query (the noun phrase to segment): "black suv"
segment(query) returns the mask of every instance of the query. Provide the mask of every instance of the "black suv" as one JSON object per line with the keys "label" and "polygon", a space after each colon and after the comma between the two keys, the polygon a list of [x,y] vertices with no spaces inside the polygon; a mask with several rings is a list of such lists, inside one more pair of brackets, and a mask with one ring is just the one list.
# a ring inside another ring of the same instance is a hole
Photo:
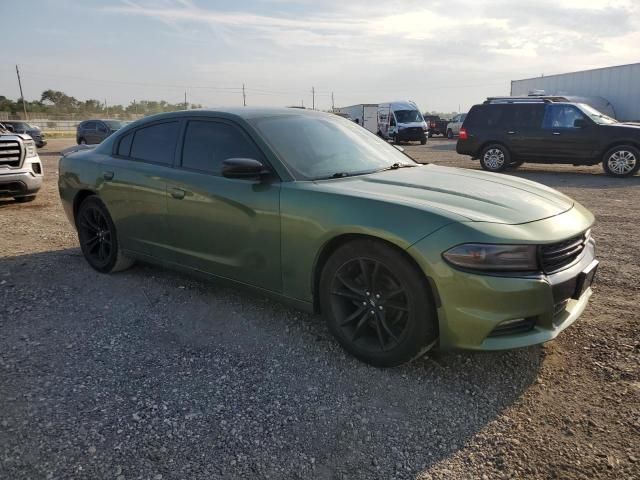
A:
{"label": "black suv", "polygon": [[572,103],[561,97],[493,97],[481,104],[473,106],[465,119],[456,147],[457,152],[480,160],[482,168],[489,171],[498,172],[510,167],[516,167],[525,162],[544,163],[561,163],[577,165],[593,165],[602,162],[606,174],[619,177],[632,176],[640,167],[640,124],[621,123],[583,103]]}

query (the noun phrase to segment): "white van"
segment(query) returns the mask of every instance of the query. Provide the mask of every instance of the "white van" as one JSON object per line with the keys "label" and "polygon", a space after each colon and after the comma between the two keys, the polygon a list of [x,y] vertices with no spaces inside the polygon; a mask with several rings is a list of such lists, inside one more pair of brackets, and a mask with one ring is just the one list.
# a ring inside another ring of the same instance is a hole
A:
{"label": "white van", "polygon": [[418,107],[414,102],[406,101],[397,101],[395,102],[383,103],[378,105],[378,135],[387,140],[393,140],[395,144],[404,141],[419,141],[422,145],[426,144],[428,127]]}

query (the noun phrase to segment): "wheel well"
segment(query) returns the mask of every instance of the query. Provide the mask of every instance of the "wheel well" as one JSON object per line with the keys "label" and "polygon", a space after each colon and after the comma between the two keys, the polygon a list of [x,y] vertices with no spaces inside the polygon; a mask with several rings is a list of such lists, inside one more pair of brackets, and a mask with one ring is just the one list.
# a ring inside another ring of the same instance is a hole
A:
{"label": "wheel well", "polygon": [[484,149],[488,146],[491,145],[499,145],[506,149],[513,159],[513,155],[511,151],[507,145],[502,142],[498,141],[487,141],[482,144],[478,149],[476,153],[477,157],[480,158]]}
{"label": "wheel well", "polygon": [[610,150],[615,147],[625,145],[629,145],[639,150],[640,150],[640,143],[638,143],[634,141],[616,141],[606,146],[601,153],[599,157],[600,161],[604,161],[604,155]]}
{"label": "wheel well", "polygon": [[90,190],[80,190],[74,197],[73,207],[74,223],[77,216],[77,213],[80,206],[85,199],[90,196],[95,195],[95,192],[94,192]]}
{"label": "wheel well", "polygon": [[338,248],[347,243],[357,240],[368,239],[382,243],[400,252],[424,277],[428,295],[432,303],[436,307],[440,305],[439,297],[432,280],[426,276],[413,257],[405,250],[393,243],[382,239],[378,237],[362,234],[344,234],[333,238],[324,244],[319,253],[314,264],[312,279],[313,309],[315,313],[320,313],[319,294],[318,290],[322,271],[327,261],[330,257]]}

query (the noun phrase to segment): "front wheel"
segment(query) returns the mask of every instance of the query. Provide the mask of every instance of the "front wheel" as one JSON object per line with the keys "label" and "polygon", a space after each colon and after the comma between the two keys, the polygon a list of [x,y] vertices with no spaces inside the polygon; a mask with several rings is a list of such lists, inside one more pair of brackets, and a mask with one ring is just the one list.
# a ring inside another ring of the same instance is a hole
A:
{"label": "front wheel", "polygon": [[611,176],[620,177],[625,177],[630,176],[636,173],[640,167],[640,152],[635,147],[627,145],[621,145],[611,149],[604,155],[602,164],[605,172]]}
{"label": "front wheel", "polygon": [[357,240],[339,247],[329,259],[323,269],[319,286],[320,304],[322,312],[330,330],[342,346],[354,356],[372,365],[382,367],[393,367],[417,358],[435,344],[438,335],[437,318],[434,306],[428,294],[429,287],[423,274],[399,250],[375,240]]}
{"label": "front wheel", "polygon": [[132,260],[122,254],[118,242],[116,228],[106,207],[98,197],[90,196],[80,205],[76,219],[76,222],[81,249],[85,258],[92,268],[102,273],[109,273],[127,269],[133,264]]}
{"label": "front wheel", "polygon": [[493,172],[500,172],[505,170],[511,163],[511,157],[509,151],[502,144],[493,144],[484,148],[481,154],[480,159],[481,167],[485,170]]}

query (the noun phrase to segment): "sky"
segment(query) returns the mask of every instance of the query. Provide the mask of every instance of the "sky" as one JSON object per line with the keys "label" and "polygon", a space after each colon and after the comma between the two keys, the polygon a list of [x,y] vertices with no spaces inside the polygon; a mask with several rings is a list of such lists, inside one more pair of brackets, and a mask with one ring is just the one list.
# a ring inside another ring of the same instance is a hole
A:
{"label": "sky", "polygon": [[203,0],[85,0],[81,2],[61,0],[0,0],[0,17],[3,21],[3,46],[0,58],[0,94],[13,99],[20,97],[14,67],[20,66],[25,98],[37,100],[45,89],[60,90],[81,100],[93,98],[112,104],[128,104],[134,100],[164,100],[175,103],[186,101],[207,106],[242,106],[242,84],[249,106],[312,105],[312,87],[316,89],[315,108],[331,109],[333,92],[335,106],[413,99],[423,111],[464,111],[491,95],[509,95],[510,80],[640,61],[640,0],[448,0],[444,1],[278,0],[209,1]]}

